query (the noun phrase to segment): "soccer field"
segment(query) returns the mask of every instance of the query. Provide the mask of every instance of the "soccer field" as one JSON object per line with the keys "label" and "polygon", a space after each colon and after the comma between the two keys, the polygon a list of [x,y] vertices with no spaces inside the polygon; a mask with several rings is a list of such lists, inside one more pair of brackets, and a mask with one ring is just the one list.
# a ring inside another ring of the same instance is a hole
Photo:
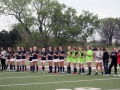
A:
{"label": "soccer field", "polygon": [[[26,72],[13,72],[3,71],[5,72],[0,72],[0,90],[52,90],[61,89],[66,90],[64,89],[76,90],[73,88],[80,88],[84,87],[95,88],[101,88],[101,90],[120,90],[120,77],[116,76],[102,76],[101,74],[97,76],[95,76],[93,72],[91,76],[83,75],[78,75],[69,74],[71,75],[65,74],[57,74],[51,73],[53,74],[44,73],[44,74],[40,72],[36,73]],[[82,89],[85,90],[93,90],[91,89]],[[120,71],[120,70],[118,70],[118,74]],[[98,89],[93,89],[96,90]],[[82,90],[81,88],[80,90]],[[112,73],[113,75],[113,72]]]}

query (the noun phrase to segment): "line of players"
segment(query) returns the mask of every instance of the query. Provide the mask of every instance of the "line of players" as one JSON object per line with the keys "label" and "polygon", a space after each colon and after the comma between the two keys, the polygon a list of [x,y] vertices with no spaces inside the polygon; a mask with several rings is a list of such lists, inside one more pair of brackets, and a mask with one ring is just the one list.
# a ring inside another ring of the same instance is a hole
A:
{"label": "line of players", "polygon": [[[64,72],[64,68],[65,52],[64,53],[63,48],[61,45],[59,48],[57,47],[55,47],[53,51],[51,46],[50,48],[49,46],[49,49],[47,53],[45,49],[46,48],[42,48],[41,54],[39,54],[39,51],[38,51],[36,46],[32,47],[34,48],[30,48],[29,55],[28,54],[30,65],[30,71],[34,72],[34,71],[38,72],[38,61],[40,58],[42,67],[42,71],[44,74],[45,69],[45,65],[46,59],[49,63],[49,73],[52,73],[53,67],[52,63],[54,62],[54,73],[60,72],[60,73]],[[68,46],[67,59],[66,57],[67,61],[67,73],[71,73],[71,63],[73,63],[74,70],[74,74],[77,74],[77,69],[76,64],[79,63],[79,68],[80,66],[79,73],[84,73],[85,69],[84,71],[84,55],[86,55],[86,59],[89,69],[89,73],[87,74],[91,74],[91,70],[92,54],[92,50],[89,49],[91,49],[89,45],[87,48],[87,52],[84,52],[82,47],[79,48],[79,52],[77,52],[75,47]],[[10,47],[8,48],[7,61],[7,68],[10,63],[10,71],[12,71],[16,69],[15,66],[15,62],[16,60],[17,70],[15,71],[25,71],[27,70],[25,60],[27,59],[26,57],[27,55],[24,47],[17,47],[17,52],[15,53],[13,49]]]}
{"label": "line of players", "polygon": [[[36,46],[32,47],[34,48],[30,48],[29,55],[28,54],[30,65],[30,71],[33,72],[35,71],[38,72],[38,60],[41,60],[42,70],[43,74],[45,70],[45,64],[47,60],[49,64],[49,73],[52,73],[53,67],[54,66],[54,73],[60,72],[60,73],[64,72],[64,61],[65,53],[62,46],[58,47],[60,48],[55,47],[54,50],[50,46],[48,52],[44,49],[46,48],[42,48],[41,54],[39,54],[39,51],[38,51]],[[79,75],[80,73],[84,74],[85,72],[84,68],[84,64],[85,60],[86,60],[88,67],[88,74],[86,75],[91,75],[91,66],[92,58],[93,54],[90,46],[87,46],[87,51],[84,51],[82,47],[79,47],[79,48],[78,52],[75,47],[68,46],[67,59],[66,57],[67,63],[67,73],[71,73],[71,64],[73,64],[74,74],[77,74],[77,68],[76,66],[78,62],[79,64]],[[17,47],[17,52],[15,53],[13,49],[9,47],[8,49],[7,60],[7,68],[9,63],[10,63],[10,69],[11,71],[15,70],[15,62],[14,62],[16,59],[17,70],[15,71],[25,71],[27,70],[25,60],[27,59],[26,57],[27,55],[24,47]],[[98,64],[100,65],[101,71],[103,75],[102,64],[102,62],[105,63],[106,60],[107,62],[109,58],[109,54],[107,58],[106,57],[104,58],[103,52],[107,51],[103,49],[103,51],[100,49],[102,48],[98,47],[98,51],[96,53],[96,71],[95,75],[97,75],[98,68]],[[108,69],[107,72],[105,68],[104,67],[105,74],[108,74]],[[53,62],[54,64],[53,66],[52,64]],[[110,69],[112,68],[111,66]],[[101,50],[102,52],[101,54]]]}

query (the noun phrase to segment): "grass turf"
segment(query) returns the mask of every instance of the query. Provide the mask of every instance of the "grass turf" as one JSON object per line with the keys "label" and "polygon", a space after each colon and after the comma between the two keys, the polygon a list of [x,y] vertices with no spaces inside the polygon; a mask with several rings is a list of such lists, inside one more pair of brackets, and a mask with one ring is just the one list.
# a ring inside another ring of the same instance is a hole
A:
{"label": "grass turf", "polygon": [[[45,74],[38,72],[39,73],[22,72],[13,72],[3,71],[5,72],[0,72],[0,90],[53,90],[63,88],[68,88],[74,90],[74,88],[79,87],[90,87],[101,88],[103,90],[113,89],[120,88],[120,77],[116,76],[117,77],[109,76],[105,76],[99,75],[97,76],[93,75],[94,73],[90,76],[84,75],[77,75],[69,74],[71,75],[61,74],[53,74],[43,73]],[[119,69],[118,71],[120,71]]]}

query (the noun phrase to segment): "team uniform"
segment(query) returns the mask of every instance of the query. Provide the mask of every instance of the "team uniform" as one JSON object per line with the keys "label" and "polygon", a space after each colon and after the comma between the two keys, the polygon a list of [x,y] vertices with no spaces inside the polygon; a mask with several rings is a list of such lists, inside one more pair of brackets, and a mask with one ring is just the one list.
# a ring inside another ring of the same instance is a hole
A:
{"label": "team uniform", "polygon": [[[77,57],[78,53],[77,51],[73,51],[72,54],[71,59],[72,57],[72,61],[74,64],[77,63],[78,59]],[[77,73],[77,69],[78,68],[74,67],[74,73]]]}
{"label": "team uniform", "polygon": [[[23,59],[20,60],[25,61],[26,61],[26,55],[25,57],[26,51],[25,50],[23,51],[21,51],[21,56],[22,54],[21,58]],[[22,71],[24,71],[24,68],[26,72],[26,65],[25,65],[23,66],[22,67]]]}
{"label": "team uniform", "polygon": [[76,56],[77,56],[78,52],[76,51],[77,52],[72,52],[71,61],[71,62],[76,63],[77,63],[78,59]]}
{"label": "team uniform", "polygon": [[33,55],[34,53],[32,61],[38,61],[37,53],[38,54],[40,53],[37,51],[33,51]]}
{"label": "team uniform", "polygon": [[[64,52],[63,50],[59,52],[60,54],[59,58],[59,62],[63,62],[64,60],[64,56],[61,55],[65,53]],[[63,71],[64,73],[64,69],[65,68],[60,66],[60,72],[62,72]]]}
{"label": "team uniform", "polygon": [[[86,55],[86,62],[92,62],[92,50],[87,50]],[[90,67],[88,67],[88,71],[89,71],[88,75],[91,75],[92,68]],[[89,55],[90,55],[90,56],[89,57]]]}
{"label": "team uniform", "polygon": [[[38,61],[38,57],[37,54],[39,54],[39,51],[33,51],[33,55],[32,62],[37,61]],[[35,66],[33,66],[33,68],[32,72],[34,72],[35,68]],[[38,72],[38,66],[36,66],[36,72]]]}
{"label": "team uniform", "polygon": [[[53,51],[48,51],[48,55],[47,53],[48,57],[48,62],[51,61],[53,61]],[[52,68],[54,67],[50,66],[49,67],[49,72],[52,73]]]}
{"label": "team uniform", "polygon": [[[33,55],[32,57],[33,52],[30,51],[29,54],[29,62],[32,63]],[[30,65],[30,71],[33,71],[33,67],[34,66]]]}
{"label": "team uniform", "polygon": [[[15,57],[13,52],[11,52],[10,57],[10,62],[14,62],[15,61]],[[10,69],[12,72],[13,68],[13,66],[15,71],[15,65],[11,65]]]}
{"label": "team uniform", "polygon": [[88,55],[92,55],[92,50],[88,50],[86,53],[86,62],[92,62],[92,56],[88,56]]}
{"label": "team uniform", "polygon": [[42,55],[41,60],[41,62],[46,62],[46,57],[43,57],[47,55],[47,52],[42,52],[41,55]]}
{"label": "team uniform", "polygon": [[[7,57],[7,61],[9,62],[11,57],[11,53],[13,52],[9,51],[8,50]],[[7,70],[8,66],[8,64],[6,67]],[[10,71],[11,69],[11,64],[10,66]]]}
{"label": "team uniform", "polygon": [[[70,49],[67,53],[67,59],[66,57],[68,63],[69,61],[69,64],[72,60],[71,56],[69,55],[72,55],[72,51]],[[71,65],[67,66],[67,73],[71,73],[71,66],[69,66]]]}
{"label": "team uniform", "polygon": [[26,51],[25,50],[23,51],[21,51],[22,58],[22,62],[24,60],[26,60],[26,55],[25,57]]}
{"label": "team uniform", "polygon": [[[44,62],[42,63],[46,62],[46,60],[47,52],[42,52],[41,54],[42,58],[41,56],[41,62]],[[45,67],[45,66],[42,66],[42,70],[44,73]]]}
{"label": "team uniform", "polygon": [[[84,52],[80,52],[79,50],[78,55],[79,55],[78,60],[79,65],[80,64],[84,64],[85,60],[84,62]],[[82,67],[79,67],[79,74],[80,74],[82,70],[82,73],[85,73],[84,67],[80,68]]]}
{"label": "team uniform", "polygon": [[33,56],[32,57],[33,52],[30,51],[29,54],[29,62],[32,62]]}
{"label": "team uniform", "polygon": [[[58,61],[59,63],[59,57],[56,55],[58,55],[58,51],[54,51],[53,55],[54,54],[57,54],[53,56],[53,62],[57,63]],[[55,66],[55,74],[56,72],[57,66]],[[58,73],[59,71],[59,65],[58,67]]]}
{"label": "team uniform", "polygon": [[[21,51],[17,51],[16,58],[16,62],[18,62],[16,63],[21,62],[21,58],[20,54],[21,56]],[[20,70],[21,72],[21,66],[19,65],[17,65],[17,71],[19,71]]]}
{"label": "team uniform", "polygon": [[83,64],[84,64],[84,53],[82,52],[78,52],[78,55],[81,57],[78,57],[78,63]]}
{"label": "team uniform", "polygon": [[59,62],[59,57],[56,55],[58,55],[58,51],[57,51],[52,54],[57,54],[53,56],[54,60],[53,58],[53,62]]}

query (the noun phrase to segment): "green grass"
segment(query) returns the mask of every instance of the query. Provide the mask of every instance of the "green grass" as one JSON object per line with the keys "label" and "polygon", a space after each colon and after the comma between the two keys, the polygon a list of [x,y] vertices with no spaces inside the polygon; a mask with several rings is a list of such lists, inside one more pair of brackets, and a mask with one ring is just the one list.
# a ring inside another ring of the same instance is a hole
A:
{"label": "green grass", "polygon": [[[120,88],[120,84],[119,86],[120,81],[120,77],[116,76],[117,77],[109,76],[104,76],[100,75],[96,76],[92,75],[94,74],[94,70],[91,76],[83,75],[76,75],[70,74],[72,75],[60,74],[48,74],[47,72],[43,74],[44,73],[37,72],[39,73],[22,72],[10,72],[6,71],[4,72],[0,72],[0,86],[0,90],[53,90],[62,88],[66,88],[74,90],[74,88],[79,87],[90,87],[101,88],[103,90],[113,89]],[[1,86],[2,85],[14,85],[12,86]],[[120,70],[118,70],[119,71],[120,73]]]}

